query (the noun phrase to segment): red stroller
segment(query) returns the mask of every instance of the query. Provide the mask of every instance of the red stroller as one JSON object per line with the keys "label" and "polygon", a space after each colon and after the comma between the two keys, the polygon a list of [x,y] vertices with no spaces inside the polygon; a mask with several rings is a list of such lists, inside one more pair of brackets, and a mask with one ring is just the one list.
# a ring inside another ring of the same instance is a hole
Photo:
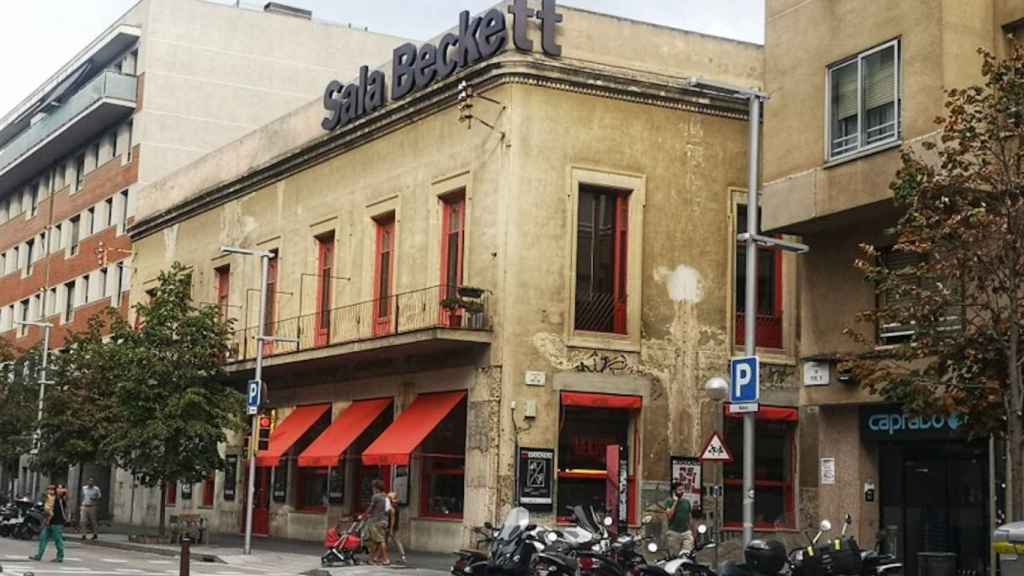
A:
{"label": "red stroller", "polygon": [[327,549],[321,558],[321,566],[331,566],[337,563],[353,566],[359,564],[356,554],[365,553],[366,549],[361,534],[363,526],[363,520],[357,520],[351,524],[348,529],[340,533],[336,527],[330,529],[325,538],[324,545]]}

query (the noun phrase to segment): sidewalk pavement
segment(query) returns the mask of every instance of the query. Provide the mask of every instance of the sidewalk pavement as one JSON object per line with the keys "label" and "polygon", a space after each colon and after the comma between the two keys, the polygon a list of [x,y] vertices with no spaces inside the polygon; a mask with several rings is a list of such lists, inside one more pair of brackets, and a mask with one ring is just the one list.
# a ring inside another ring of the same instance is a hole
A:
{"label": "sidewalk pavement", "polygon": [[[407,551],[407,564],[403,566],[383,567],[364,565],[325,570],[320,568],[320,558],[324,550],[322,543],[276,538],[254,537],[252,541],[253,555],[243,555],[243,536],[236,534],[213,534],[209,544],[194,544],[190,548],[192,562],[222,563],[239,566],[268,567],[308,574],[343,574],[361,576],[399,571],[410,576],[437,576],[438,572],[448,573],[455,555],[411,551]],[[99,539],[80,541],[75,533],[67,535],[68,539],[90,546],[96,546],[175,557],[180,555],[181,545],[145,544],[129,542],[129,534],[153,533],[156,529],[122,526],[114,526],[101,533]]]}

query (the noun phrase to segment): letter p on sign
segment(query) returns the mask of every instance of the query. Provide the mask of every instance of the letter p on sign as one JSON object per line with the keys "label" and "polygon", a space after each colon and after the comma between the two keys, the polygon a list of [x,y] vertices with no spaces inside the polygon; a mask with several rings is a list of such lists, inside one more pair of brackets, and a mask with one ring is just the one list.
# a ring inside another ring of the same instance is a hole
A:
{"label": "letter p on sign", "polygon": [[730,364],[731,383],[729,402],[735,404],[750,404],[759,402],[759,360],[757,356],[732,358]]}

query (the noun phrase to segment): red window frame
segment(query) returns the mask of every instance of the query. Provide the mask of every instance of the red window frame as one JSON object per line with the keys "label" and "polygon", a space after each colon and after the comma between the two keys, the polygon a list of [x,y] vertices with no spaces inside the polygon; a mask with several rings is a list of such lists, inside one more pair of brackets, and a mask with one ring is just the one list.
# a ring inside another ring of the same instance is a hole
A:
{"label": "red window frame", "polygon": [[[585,193],[595,196],[614,196],[614,229],[612,233],[613,248],[612,265],[612,288],[610,312],[611,316],[611,330],[580,327],[580,319],[576,317],[574,329],[580,331],[617,334],[624,335],[628,334],[628,291],[629,213],[629,204],[632,191],[596,185],[582,184],[579,189],[577,210],[581,210],[580,204]],[[599,301],[594,306],[603,313],[604,304]],[[595,230],[600,225],[595,215],[594,222]],[[591,246],[599,245],[596,237]],[[579,236],[579,222],[575,233]],[[576,296],[577,301],[581,298],[578,292]],[[579,264],[579,255],[577,255],[577,267]],[[577,275],[581,272],[576,270]]]}
{"label": "red window frame", "polygon": [[[773,253],[774,271],[774,293],[771,302],[771,313],[767,315],[758,313],[756,320],[756,347],[763,348],[780,349],[784,348],[783,335],[783,257],[782,249],[757,247],[758,254],[765,251]],[[735,313],[735,346],[742,346],[745,341],[745,311],[742,306],[737,305]],[[737,215],[736,232],[740,233],[746,229],[746,205],[739,204],[736,211]],[[734,273],[735,291],[739,293],[740,285],[739,254],[743,247],[737,244],[735,262],[737,268]],[[760,309],[760,293],[756,308]]]}
{"label": "red window frame", "polygon": [[203,486],[202,507],[211,508],[214,506],[215,494],[215,473],[210,472],[204,482]]}
{"label": "red window frame", "polygon": [[165,500],[167,506],[176,506],[177,500],[177,482],[175,481],[165,482]]}
{"label": "red window frame", "polygon": [[316,238],[318,246],[318,261],[317,272],[318,276],[317,291],[316,326],[316,346],[326,346],[330,340],[333,279],[334,245],[335,235],[333,231]]}
{"label": "red window frame", "polygon": [[[782,488],[785,525],[780,526],[766,522],[756,522],[754,528],[760,530],[796,530],[795,486],[796,470],[796,445],[797,423],[785,421],[787,445],[785,449],[789,454],[789,464],[786,479],[781,481],[760,479],[755,478],[754,482],[755,492],[760,488]],[[726,490],[742,490],[742,479],[724,479],[723,483]],[[742,529],[742,523],[725,521],[725,515],[723,510],[723,528],[730,530]],[[727,445],[740,446],[742,442],[731,441],[727,433],[727,427],[723,427],[723,439]],[[755,472],[757,469],[756,457],[764,455],[763,450],[759,449],[755,454]],[[728,422],[728,415],[724,416]]]}
{"label": "red window frame", "polygon": [[376,235],[374,281],[374,304],[373,311],[375,336],[384,336],[393,333],[392,318],[394,314],[394,307],[393,301],[395,247],[394,243],[395,233],[395,219],[393,213],[376,220]]}
{"label": "red window frame", "polygon": [[225,265],[215,268],[217,292],[217,306],[220,314],[223,319],[228,319],[228,314],[230,287],[230,265]]}
{"label": "red window frame", "polygon": [[[462,285],[464,272],[465,213],[466,201],[462,191],[442,199],[442,223],[440,281],[442,301],[446,299],[458,297],[458,288]],[[440,306],[440,320],[442,325],[446,326],[457,327],[461,325],[462,311],[444,306]],[[453,240],[456,253],[453,262],[452,255]]]}
{"label": "red window frame", "polygon": [[[266,285],[267,301],[263,320],[264,324],[264,329],[263,331],[265,336],[273,336],[275,332],[276,304],[276,289],[278,277],[278,269],[279,253],[278,249],[272,249],[274,257],[270,258],[268,263],[267,280]],[[264,352],[265,355],[273,354],[275,347],[273,341],[263,342]]]}
{"label": "red window frame", "polygon": [[[420,506],[419,515],[423,518],[458,520],[463,519],[463,513],[438,514],[430,511],[429,507],[431,478],[439,476],[458,477],[462,479],[463,486],[465,486],[465,455],[441,454],[421,454],[420,487]],[[445,462],[447,460],[458,461],[462,463],[461,467],[438,467],[433,464]],[[465,505],[465,491],[463,497],[463,505]],[[432,463],[429,467],[427,462]]]}
{"label": "red window frame", "polygon": [[322,505],[308,505],[303,502],[304,489],[307,476],[323,477],[328,480],[329,474],[329,468],[323,467],[298,467],[296,475],[295,492],[295,509],[302,512],[313,513],[323,513],[327,511],[327,507]]}

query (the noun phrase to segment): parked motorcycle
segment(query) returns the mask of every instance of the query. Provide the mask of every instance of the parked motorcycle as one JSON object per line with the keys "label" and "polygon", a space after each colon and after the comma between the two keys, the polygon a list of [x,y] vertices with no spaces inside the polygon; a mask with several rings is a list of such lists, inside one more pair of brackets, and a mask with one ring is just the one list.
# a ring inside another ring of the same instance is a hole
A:
{"label": "parked motorcycle", "polygon": [[486,522],[483,527],[474,527],[472,531],[476,538],[476,549],[463,548],[456,552],[457,557],[449,572],[455,576],[471,576],[469,569],[471,566],[480,564],[486,562],[489,556],[489,550],[494,541],[498,531],[490,522]]}
{"label": "parked motorcycle", "polygon": [[40,534],[45,524],[46,519],[42,502],[33,503],[25,498],[9,503],[0,514],[0,536],[27,540],[31,540]]}
{"label": "parked motorcycle", "polygon": [[[658,563],[667,573],[673,576],[717,576],[711,566],[698,562],[696,556],[699,552],[717,547],[717,543],[706,539],[708,528],[704,523],[697,526],[698,537],[692,550],[682,550],[679,555],[673,558],[667,558]],[[651,552],[658,550],[656,544]]]}
{"label": "parked motorcycle", "polygon": [[530,576],[533,557],[545,545],[538,541],[537,526],[530,524],[529,512],[524,508],[517,507],[510,510],[501,528],[495,536],[486,560],[477,562],[468,567],[468,572],[473,576]]}

